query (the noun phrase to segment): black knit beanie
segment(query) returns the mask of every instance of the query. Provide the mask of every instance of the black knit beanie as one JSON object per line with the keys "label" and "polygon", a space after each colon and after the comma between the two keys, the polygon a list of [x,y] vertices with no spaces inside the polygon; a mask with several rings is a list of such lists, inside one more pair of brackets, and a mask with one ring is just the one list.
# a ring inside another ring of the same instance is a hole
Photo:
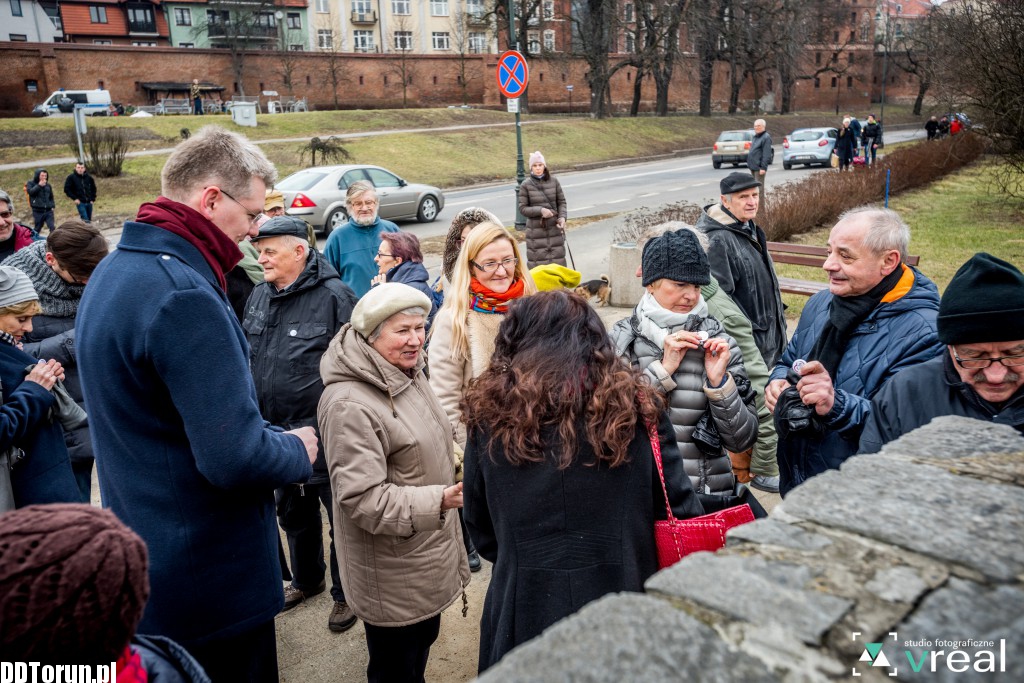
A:
{"label": "black knit beanie", "polygon": [[958,270],[942,295],[937,320],[938,337],[946,345],[1024,340],[1024,275],[1013,265],[987,253],[977,253]]}
{"label": "black knit beanie", "polygon": [[142,540],[107,510],[79,504],[33,505],[0,515],[0,635],[0,661],[36,661],[44,663],[102,664],[116,660],[130,641],[141,618],[149,594],[147,548]]}
{"label": "black knit beanie", "polygon": [[642,255],[642,285],[646,286],[659,279],[665,278],[673,281],[701,285],[710,284],[710,267],[708,259],[696,236],[690,230],[680,230],[673,232],[667,232],[646,242]]}

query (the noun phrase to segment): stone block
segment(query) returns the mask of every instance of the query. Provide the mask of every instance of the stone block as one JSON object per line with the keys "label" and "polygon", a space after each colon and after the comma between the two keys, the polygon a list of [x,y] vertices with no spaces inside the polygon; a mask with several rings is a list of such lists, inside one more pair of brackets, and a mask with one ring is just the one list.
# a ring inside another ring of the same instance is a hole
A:
{"label": "stone block", "polygon": [[796,526],[770,518],[758,520],[752,523],[739,526],[729,531],[727,543],[730,547],[738,542],[753,543],[780,547],[805,552],[819,551],[832,544],[831,540],[822,535],[809,532]]}
{"label": "stone block", "polygon": [[885,453],[933,459],[953,460],[995,453],[1009,454],[1018,453],[1024,454],[1024,437],[1012,427],[959,416],[944,416],[935,419],[927,425],[902,436],[883,447]]}
{"label": "stone block", "polygon": [[872,579],[865,584],[866,589],[881,599],[890,602],[912,603],[928,589],[928,584],[917,571],[909,567],[893,567],[876,572]]}
{"label": "stone block", "polygon": [[994,579],[1009,581],[1024,573],[1024,545],[1019,541],[1024,535],[1024,488],[983,482],[928,465],[913,464],[884,454],[851,457],[839,471],[830,471],[813,478],[790,493],[784,504],[788,516],[847,531],[917,552],[942,561],[968,567]]}
{"label": "stone block", "polygon": [[627,307],[631,308],[638,303],[644,292],[640,278],[636,278],[636,270],[641,266],[641,251],[637,243],[613,243],[610,248],[609,267],[609,278],[612,286],[610,300],[612,306]]}
{"label": "stone block", "polygon": [[720,613],[731,619],[783,628],[801,641],[810,645],[819,645],[826,632],[843,617],[853,605],[852,601],[830,595],[808,587],[816,573],[809,567],[788,563],[767,561],[758,557],[705,553],[697,553],[655,575],[644,585],[648,591],[682,599]]}
{"label": "stone block", "polygon": [[607,596],[588,605],[575,615],[558,623],[536,638],[515,649],[478,679],[482,683],[534,683],[538,681],[571,681],[581,683],[620,683],[624,681],[675,682],[686,680],[764,682],[779,680],[762,663],[731,648],[708,627],[662,600],[639,594],[617,594]]}

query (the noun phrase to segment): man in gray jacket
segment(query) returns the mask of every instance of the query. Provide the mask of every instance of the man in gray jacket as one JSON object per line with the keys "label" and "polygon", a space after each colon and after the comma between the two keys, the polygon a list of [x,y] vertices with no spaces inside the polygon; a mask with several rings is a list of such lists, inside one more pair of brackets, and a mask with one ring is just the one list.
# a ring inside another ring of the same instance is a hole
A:
{"label": "man in gray jacket", "polygon": [[[266,280],[254,288],[246,306],[243,325],[250,348],[250,363],[261,413],[268,422],[288,430],[308,425],[317,430],[317,408],[324,388],[319,369],[320,360],[334,335],[349,320],[357,298],[322,255],[309,247],[306,223],[296,217],[278,216],[265,223],[252,241],[257,249]],[[325,506],[331,527],[330,566],[334,604],[327,623],[331,631],[340,632],[352,627],[357,619],[345,600],[334,543],[331,489],[321,441],[312,476],[306,484],[292,484],[277,490],[279,522],[287,535],[293,580],[285,589],[285,611],[326,589],[320,502]]]}
{"label": "man in gray jacket", "polygon": [[772,140],[770,136],[766,131],[766,123],[764,119],[757,119],[754,124],[755,135],[752,141],[747,160],[747,165],[752,175],[753,179],[764,185],[768,168],[773,159]]}

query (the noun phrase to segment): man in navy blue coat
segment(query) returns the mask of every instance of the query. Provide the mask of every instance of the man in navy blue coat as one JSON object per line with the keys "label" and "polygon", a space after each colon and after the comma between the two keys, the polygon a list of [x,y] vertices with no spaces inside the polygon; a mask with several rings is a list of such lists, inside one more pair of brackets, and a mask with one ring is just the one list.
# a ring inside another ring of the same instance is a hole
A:
{"label": "man in navy blue coat", "polygon": [[277,681],[275,616],[284,604],[274,516],[273,489],[310,478],[318,444],[311,426],[284,432],[261,419],[249,368],[246,339],[227,299],[225,274],[243,257],[236,243],[255,232],[267,188],[277,173],[261,151],[241,136],[210,126],[178,145],[162,171],[162,197],[141,206],[136,221],[126,222],[119,248],[99,264],[81,303],[78,320],[78,353],[103,502],[148,543],[151,595],[138,632],[169,637],[184,645],[216,681]]}

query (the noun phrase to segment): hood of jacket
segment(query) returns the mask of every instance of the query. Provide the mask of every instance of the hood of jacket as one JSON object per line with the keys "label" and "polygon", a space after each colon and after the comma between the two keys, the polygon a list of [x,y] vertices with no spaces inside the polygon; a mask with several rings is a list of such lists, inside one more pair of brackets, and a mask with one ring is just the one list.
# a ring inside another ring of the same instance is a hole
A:
{"label": "hood of jacket", "polygon": [[[386,360],[352,327],[351,323],[346,323],[331,342],[320,363],[321,376],[325,386],[342,381],[360,381],[371,385],[388,395],[390,399],[399,394],[411,385],[413,378]],[[425,364],[425,354],[421,351],[414,372],[420,374]]]}
{"label": "hood of jacket", "polygon": [[41,168],[36,170],[33,176],[32,182],[37,184],[39,183],[41,174],[45,172],[50,176],[46,168]]}
{"label": "hood of jacket", "polygon": [[389,270],[387,274],[387,282],[403,283],[407,284],[417,282],[427,283],[429,278],[429,274],[425,266],[419,262],[406,261]]}
{"label": "hood of jacket", "polygon": [[271,300],[293,296],[309,290],[328,280],[335,279],[341,280],[339,274],[319,252],[310,251],[306,265],[294,282],[282,291],[273,286],[269,287]]}
{"label": "hood of jacket", "polygon": [[930,310],[938,312],[940,298],[937,286],[928,277],[912,266],[907,266],[908,273],[900,280],[903,284],[907,278],[913,277],[913,281],[907,293],[892,301],[883,303],[876,307],[868,317],[868,320],[877,320],[898,315],[907,311],[916,311],[920,312]]}

